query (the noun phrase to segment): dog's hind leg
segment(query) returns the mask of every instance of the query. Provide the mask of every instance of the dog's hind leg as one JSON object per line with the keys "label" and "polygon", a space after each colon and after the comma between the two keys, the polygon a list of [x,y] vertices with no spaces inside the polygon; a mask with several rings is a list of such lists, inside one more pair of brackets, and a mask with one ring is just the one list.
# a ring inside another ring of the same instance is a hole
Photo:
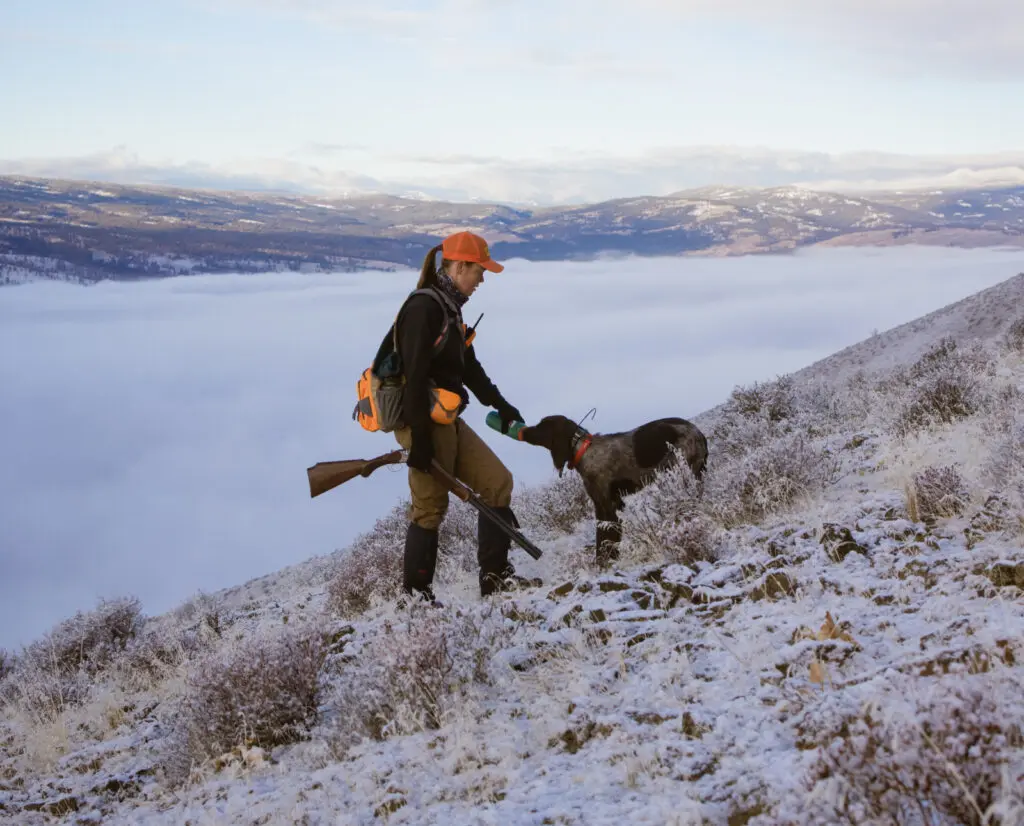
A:
{"label": "dog's hind leg", "polygon": [[606,568],[619,558],[619,543],[622,535],[621,526],[617,513],[613,508],[598,508],[596,512],[597,525],[596,534],[596,562],[599,567]]}
{"label": "dog's hind leg", "polygon": [[631,480],[618,479],[611,483],[606,497],[594,505],[597,524],[596,550],[597,564],[605,568],[620,557],[619,545],[622,537],[622,530],[619,512],[623,505],[623,497],[639,491],[642,486]]}

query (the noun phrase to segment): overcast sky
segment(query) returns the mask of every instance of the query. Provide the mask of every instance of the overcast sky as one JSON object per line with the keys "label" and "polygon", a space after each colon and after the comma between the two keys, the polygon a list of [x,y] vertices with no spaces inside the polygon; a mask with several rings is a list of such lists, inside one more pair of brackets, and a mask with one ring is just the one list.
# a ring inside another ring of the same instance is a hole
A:
{"label": "overcast sky", "polygon": [[[226,588],[347,545],[408,494],[404,470],[392,467],[310,500],[305,468],[320,460],[369,457],[394,449],[392,436],[364,432],[351,419],[355,384],[417,274],[409,271],[396,274],[195,276],[144,283],[107,282],[88,288],[43,282],[0,290],[0,628],[0,646],[17,646],[102,597],[136,595],[148,614],[168,610],[196,592]],[[901,248],[869,250],[851,249],[729,259],[648,259],[570,264],[509,261],[503,274],[488,277],[465,309],[470,323],[485,313],[478,330],[477,353],[496,384],[530,422],[556,412],[578,419],[597,408],[587,425],[599,433],[628,429],[660,415],[694,416],[724,400],[733,387],[796,370],[849,344],[962,298],[1024,270],[1022,251]],[[520,488],[555,479],[548,454],[488,430],[485,409],[474,401],[465,417],[510,467]]]}
{"label": "overcast sky", "polygon": [[[976,163],[998,166],[1024,161],[1024,88],[1024,5],[1016,0],[646,0],[526,0],[512,4],[484,0],[359,0],[7,0],[0,10],[0,76],[12,82],[0,83],[0,171],[219,185],[410,189],[457,197],[562,199],[642,194],[707,183],[748,183],[916,175],[935,163],[828,157],[819,154],[865,151],[929,155],[1014,153]],[[737,146],[745,156],[710,165],[689,148]],[[545,192],[544,173],[574,174]],[[942,173],[964,165],[963,157],[937,164]],[[805,153],[765,156],[756,147]],[[538,183],[517,186],[525,174]]]}

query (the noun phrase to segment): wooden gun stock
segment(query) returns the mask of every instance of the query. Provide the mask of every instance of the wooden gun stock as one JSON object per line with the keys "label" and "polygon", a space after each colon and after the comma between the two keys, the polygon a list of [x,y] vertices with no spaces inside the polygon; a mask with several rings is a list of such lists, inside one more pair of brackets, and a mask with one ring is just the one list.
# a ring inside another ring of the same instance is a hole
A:
{"label": "wooden gun stock", "polygon": [[380,467],[390,464],[404,463],[407,457],[407,450],[396,450],[371,459],[359,459],[319,462],[307,469],[311,499],[357,477],[367,477]]}

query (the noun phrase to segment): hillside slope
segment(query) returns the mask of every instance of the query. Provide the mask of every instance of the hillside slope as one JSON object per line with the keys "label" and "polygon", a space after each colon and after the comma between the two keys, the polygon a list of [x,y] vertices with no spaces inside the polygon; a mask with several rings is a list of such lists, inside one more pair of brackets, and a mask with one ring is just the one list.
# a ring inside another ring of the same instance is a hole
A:
{"label": "hillside slope", "polygon": [[688,472],[671,470],[626,504],[624,556],[612,571],[597,571],[589,548],[594,526],[575,475],[516,495],[523,528],[546,552],[538,563],[513,550],[519,572],[543,576],[545,586],[483,603],[475,593],[475,513],[455,502],[445,527],[438,592],[446,608],[396,608],[394,600],[404,522],[402,504],[347,549],[146,620],[130,600],[97,606],[0,667],[5,714],[0,731],[0,815],[18,823],[187,824],[618,824],[980,823],[986,810],[1003,826],[1024,823],[1024,304],[1004,305],[1024,283],[1022,275],[921,320],[861,344],[790,377],[736,391],[707,424],[713,454],[701,496]]}

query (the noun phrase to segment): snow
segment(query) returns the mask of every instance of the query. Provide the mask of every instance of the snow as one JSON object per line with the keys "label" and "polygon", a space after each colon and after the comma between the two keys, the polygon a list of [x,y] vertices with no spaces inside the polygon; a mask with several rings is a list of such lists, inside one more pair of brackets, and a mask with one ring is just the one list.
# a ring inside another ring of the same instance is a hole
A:
{"label": "snow", "polygon": [[[838,465],[833,482],[762,520],[721,530],[719,555],[713,562],[627,556],[610,571],[597,571],[589,561],[594,521],[584,517],[568,530],[542,526],[538,512],[523,504],[524,530],[546,553],[540,562],[511,551],[520,574],[542,576],[544,586],[494,600],[479,600],[473,570],[456,570],[437,590],[446,607],[399,609],[385,600],[356,617],[330,620],[344,636],[310,740],[200,767],[183,788],[167,789],[157,771],[173,730],[180,676],[131,696],[99,685],[83,727],[71,711],[57,728],[34,727],[16,713],[0,719],[0,812],[27,826],[52,822],[39,808],[74,798],[76,810],[64,822],[161,826],[173,824],[539,824],[768,824],[825,822],[804,781],[820,751],[805,739],[874,702],[884,718],[912,724],[919,705],[953,687],[978,688],[996,703],[1003,723],[1024,721],[1024,610],[1019,587],[997,587],[991,575],[997,565],[1018,566],[1024,557],[1019,529],[975,528],[992,492],[983,468],[1003,444],[992,436],[1006,416],[1024,425],[1024,355],[1002,350],[984,381],[1004,390],[1005,406],[901,439],[887,431],[885,399],[871,395],[869,414],[849,418],[828,438]],[[488,678],[469,682],[446,705],[438,727],[406,730],[406,717],[393,713],[391,735],[338,747],[335,738],[353,728],[340,689],[345,679],[362,680],[416,629],[473,620],[483,631],[469,653],[487,666]],[[835,354],[793,375],[810,394],[832,382],[849,405],[854,371],[908,366],[945,335],[996,344],[1023,303],[1024,274]],[[339,555],[312,559],[220,594],[229,650],[238,637],[263,635],[319,617]],[[972,487],[964,513],[926,522],[912,514],[904,484],[923,466],[952,463],[962,468]],[[1010,792],[1005,825],[1024,823],[1024,748],[1010,750]],[[631,498],[628,508],[641,510],[655,502],[653,489]],[[836,526],[848,529],[855,548],[840,553]],[[710,433],[715,410],[695,419]],[[908,751],[899,757],[909,766],[921,756]]]}

